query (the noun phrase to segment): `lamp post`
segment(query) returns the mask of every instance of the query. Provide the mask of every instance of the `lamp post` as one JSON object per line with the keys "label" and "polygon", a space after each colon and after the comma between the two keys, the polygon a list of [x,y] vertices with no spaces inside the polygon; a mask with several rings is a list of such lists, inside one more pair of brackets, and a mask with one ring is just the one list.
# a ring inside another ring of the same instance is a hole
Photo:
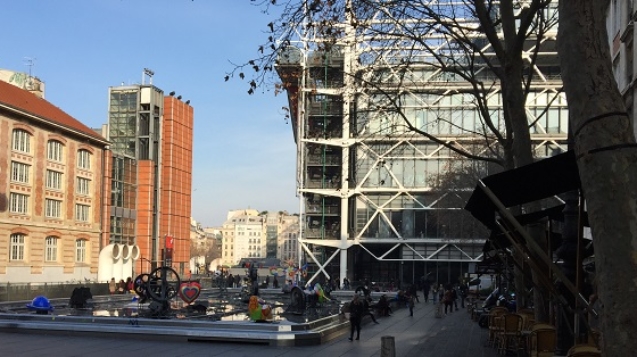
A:
{"label": "lamp post", "polygon": [[[142,262],[145,261],[149,263],[149,268],[150,266],[149,273],[151,269],[152,271],[152,263],[149,259],[145,258],[144,257],[140,255],[140,258],[139,258]],[[143,273],[144,270],[142,266],[141,268],[141,264],[140,266]]]}

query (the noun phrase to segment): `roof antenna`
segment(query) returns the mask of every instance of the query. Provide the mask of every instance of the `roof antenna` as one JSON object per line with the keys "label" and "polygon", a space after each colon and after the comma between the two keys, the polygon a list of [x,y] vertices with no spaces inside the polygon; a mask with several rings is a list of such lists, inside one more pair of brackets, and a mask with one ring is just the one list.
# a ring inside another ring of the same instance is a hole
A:
{"label": "roof antenna", "polygon": [[152,85],[152,77],[153,77],[155,73],[151,69],[147,68],[144,68],[143,72],[142,81],[142,85],[146,84],[145,83],[145,78],[148,77],[149,79],[149,84]]}
{"label": "roof antenna", "polygon": [[25,63],[26,61],[25,65],[29,67],[29,73],[28,71],[29,77],[32,77],[32,70],[35,64],[35,62],[36,58],[26,57],[24,57]]}

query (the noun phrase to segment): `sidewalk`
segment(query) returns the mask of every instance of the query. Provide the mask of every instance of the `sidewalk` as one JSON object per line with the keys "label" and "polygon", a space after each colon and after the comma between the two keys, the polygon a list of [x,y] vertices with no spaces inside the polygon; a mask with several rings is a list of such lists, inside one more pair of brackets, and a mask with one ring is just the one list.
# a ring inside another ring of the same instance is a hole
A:
{"label": "sidewalk", "polygon": [[257,357],[282,356],[352,357],[363,356],[381,356],[381,336],[394,336],[397,357],[494,357],[498,355],[495,349],[484,346],[488,330],[479,327],[464,309],[441,318],[435,318],[433,305],[422,302],[415,304],[414,316],[410,318],[408,309],[398,309],[389,317],[378,318],[379,324],[367,323],[362,328],[360,341],[347,341],[348,333],[323,345],[303,347],[274,347],[270,346],[232,343],[182,342],[104,337],[78,337],[57,335],[0,333],[0,344],[3,356],[33,356],[102,356],[106,357],[147,356],[234,356]]}

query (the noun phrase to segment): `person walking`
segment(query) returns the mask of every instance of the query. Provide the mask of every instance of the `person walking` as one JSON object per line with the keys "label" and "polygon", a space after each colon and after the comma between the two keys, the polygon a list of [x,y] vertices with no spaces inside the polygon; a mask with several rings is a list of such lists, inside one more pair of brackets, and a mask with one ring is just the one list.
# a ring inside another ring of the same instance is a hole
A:
{"label": "person walking", "polygon": [[449,313],[453,312],[453,305],[452,307],[453,299],[453,290],[450,284],[444,292],[441,300],[444,304],[444,312],[446,316],[448,312],[449,309]]}
{"label": "person walking", "polygon": [[452,286],[451,285],[452,294],[452,298],[453,304],[455,308],[455,311],[458,311],[458,301],[457,303],[458,297],[458,293],[457,291],[458,289]]}
{"label": "person walking", "polygon": [[433,304],[436,304],[438,295],[438,287],[435,283],[432,290],[432,294]]}
{"label": "person walking", "polygon": [[363,316],[369,315],[374,323],[375,324],[379,324],[375,318],[373,314],[370,309],[369,301],[367,298],[363,298],[364,311]]}
{"label": "person walking", "polygon": [[467,292],[468,288],[464,280],[462,281],[461,282],[459,287],[461,306],[461,308],[465,308],[465,300],[467,296]]}
{"label": "person walking", "polygon": [[[423,291],[425,303],[428,303],[429,296],[430,290],[430,284],[428,279],[426,277],[423,282]],[[434,302],[435,304],[435,300],[434,298]]]}
{"label": "person walking", "polygon": [[412,284],[409,288],[408,291],[409,295],[414,299],[416,303],[419,303],[418,290],[416,284]]}
{"label": "person walking", "polygon": [[412,316],[413,317],[414,301],[415,300],[413,295],[410,294],[407,296],[408,300],[407,304],[409,308],[410,316]]}
{"label": "person walking", "polygon": [[353,340],[355,330],[357,335],[356,340],[360,339],[361,322],[364,311],[364,305],[360,298],[358,294],[355,294],[350,304],[349,311],[350,309],[350,318],[349,318],[351,329],[350,333],[349,342]]}

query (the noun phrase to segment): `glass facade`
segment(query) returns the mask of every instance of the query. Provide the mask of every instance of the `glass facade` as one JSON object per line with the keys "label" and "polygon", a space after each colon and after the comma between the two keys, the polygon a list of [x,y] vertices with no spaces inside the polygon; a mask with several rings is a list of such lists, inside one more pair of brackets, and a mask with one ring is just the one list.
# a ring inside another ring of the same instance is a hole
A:
{"label": "glass facade", "polygon": [[112,150],[115,152],[134,157],[135,156],[137,128],[138,89],[129,91],[111,91],[110,96],[109,121],[109,136],[111,140]]}
{"label": "glass facade", "polygon": [[[310,252],[300,259],[309,263],[315,273],[321,264],[330,275],[345,275],[351,280],[416,282],[423,274],[432,273],[441,282],[454,282],[482,259],[482,245],[490,232],[463,209],[479,178],[501,171],[503,167],[488,161],[477,161],[460,155],[458,151],[503,162],[503,148],[496,136],[506,137],[502,88],[495,66],[484,59],[493,55],[486,40],[475,35],[474,41],[484,50],[484,57],[463,53],[449,37],[436,34],[412,42],[401,31],[413,27],[410,35],[430,32],[429,25],[415,20],[402,23],[381,21],[383,14],[374,19],[386,37],[365,26],[354,28],[343,25],[344,42],[339,39],[326,52],[325,45],[308,37],[281,51],[277,71],[282,80],[289,83],[288,94],[292,106],[294,135],[298,148],[298,188],[302,202],[300,243]],[[537,53],[537,62],[524,73],[535,77],[526,97],[526,111],[533,155],[541,159],[566,149],[568,113],[551,36]],[[531,36],[528,41],[528,51],[536,44]]]}

